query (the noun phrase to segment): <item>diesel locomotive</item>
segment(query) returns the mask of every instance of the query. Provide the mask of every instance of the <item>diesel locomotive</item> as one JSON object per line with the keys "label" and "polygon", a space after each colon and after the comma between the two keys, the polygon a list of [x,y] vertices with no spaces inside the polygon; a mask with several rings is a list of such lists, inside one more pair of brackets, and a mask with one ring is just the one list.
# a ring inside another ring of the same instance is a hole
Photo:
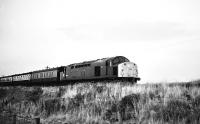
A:
{"label": "diesel locomotive", "polygon": [[61,66],[59,67],[46,69],[19,74],[12,75],[8,76],[0,77],[0,84],[30,84],[38,84],[53,83],[58,84],[56,83],[75,81],[96,80],[101,80],[105,79],[105,80],[109,79],[113,80],[117,79],[128,80],[134,83],[141,79],[138,76],[138,72],[137,65],[134,63],[129,61],[126,57],[122,56],[115,56],[117,57],[112,57],[99,59],[90,61],[85,61],[80,63],[76,63],[65,66]]}

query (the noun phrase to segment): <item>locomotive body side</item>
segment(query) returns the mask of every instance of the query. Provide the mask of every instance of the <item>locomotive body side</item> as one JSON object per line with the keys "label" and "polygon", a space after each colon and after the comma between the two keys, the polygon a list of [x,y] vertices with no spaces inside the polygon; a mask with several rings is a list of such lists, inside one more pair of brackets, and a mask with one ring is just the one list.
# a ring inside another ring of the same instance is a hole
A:
{"label": "locomotive body side", "polygon": [[105,78],[106,76],[106,71],[105,60],[98,60],[96,61],[92,61],[88,62],[78,63],[67,66],[66,65],[65,72],[65,76],[61,79],[64,80],[82,80],[86,79],[86,80],[90,79],[94,79]]}
{"label": "locomotive body side", "polygon": [[138,76],[137,65],[131,62],[126,58],[122,56],[116,56],[118,57],[106,58],[93,61],[86,62],[73,64],[68,66],[66,66],[64,75],[61,79],[62,81],[69,80],[85,80],[104,79],[109,79],[124,78],[134,79],[136,82],[139,78]]}
{"label": "locomotive body side", "polygon": [[83,65],[77,65],[67,66],[66,71],[66,80],[75,80],[86,79],[90,77],[91,73],[91,67],[90,67],[91,65],[90,64],[86,65],[85,66]]}

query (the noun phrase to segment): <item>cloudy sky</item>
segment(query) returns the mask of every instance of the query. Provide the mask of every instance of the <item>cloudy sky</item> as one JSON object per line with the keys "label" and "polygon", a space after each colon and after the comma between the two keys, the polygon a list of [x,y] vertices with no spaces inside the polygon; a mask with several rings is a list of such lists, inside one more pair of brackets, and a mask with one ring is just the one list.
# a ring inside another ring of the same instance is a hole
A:
{"label": "cloudy sky", "polygon": [[0,75],[6,75],[36,70],[45,68],[46,66],[53,67],[70,64],[76,62],[120,55],[125,56],[138,65],[139,71],[139,75],[142,79],[141,82],[184,81],[199,79],[200,75],[200,0],[123,0],[102,0],[98,1],[94,0],[0,0]]}

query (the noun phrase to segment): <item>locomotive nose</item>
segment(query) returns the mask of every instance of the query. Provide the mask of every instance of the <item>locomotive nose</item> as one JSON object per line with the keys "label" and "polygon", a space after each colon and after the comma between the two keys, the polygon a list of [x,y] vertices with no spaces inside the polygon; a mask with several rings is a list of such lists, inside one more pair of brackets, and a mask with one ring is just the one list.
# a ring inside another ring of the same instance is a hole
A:
{"label": "locomotive nose", "polygon": [[126,63],[121,63],[118,68],[119,68],[119,72],[118,76],[121,77],[138,77],[137,67],[134,63],[128,62],[124,62]]}

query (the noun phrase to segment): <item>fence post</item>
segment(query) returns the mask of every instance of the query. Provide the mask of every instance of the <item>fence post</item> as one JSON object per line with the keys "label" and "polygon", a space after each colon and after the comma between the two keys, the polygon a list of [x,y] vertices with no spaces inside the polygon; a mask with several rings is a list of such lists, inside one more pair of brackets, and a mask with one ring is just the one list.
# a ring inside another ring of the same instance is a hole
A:
{"label": "fence post", "polygon": [[16,114],[14,114],[13,117],[13,124],[16,124]]}
{"label": "fence post", "polygon": [[35,119],[35,123],[33,124],[40,124],[40,118],[38,117],[36,118]]}

